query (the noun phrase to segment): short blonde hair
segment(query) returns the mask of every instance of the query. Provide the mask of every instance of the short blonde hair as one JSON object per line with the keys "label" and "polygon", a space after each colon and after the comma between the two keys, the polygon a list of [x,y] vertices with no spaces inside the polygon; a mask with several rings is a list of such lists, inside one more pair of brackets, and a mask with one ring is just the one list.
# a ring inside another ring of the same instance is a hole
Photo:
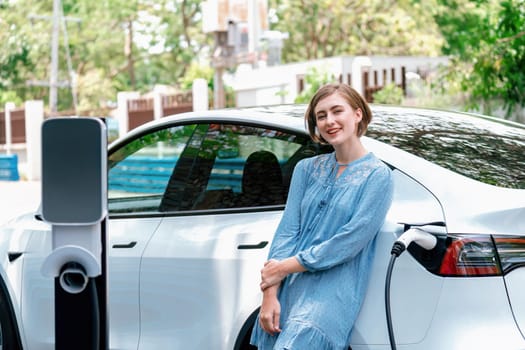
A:
{"label": "short blonde hair", "polygon": [[358,125],[357,132],[358,137],[364,135],[372,118],[372,113],[368,104],[358,92],[347,84],[341,83],[339,84],[328,84],[321,87],[312,98],[307,108],[305,115],[305,120],[310,136],[314,142],[321,143],[327,143],[316,131],[317,121],[315,113],[315,108],[321,100],[337,92],[351,107],[355,111],[360,108],[362,114],[362,118]]}

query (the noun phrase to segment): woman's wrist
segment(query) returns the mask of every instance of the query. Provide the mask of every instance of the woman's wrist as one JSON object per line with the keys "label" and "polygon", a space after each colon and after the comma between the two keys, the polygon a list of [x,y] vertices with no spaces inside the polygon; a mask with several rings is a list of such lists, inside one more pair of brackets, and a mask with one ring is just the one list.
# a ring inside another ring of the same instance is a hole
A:
{"label": "woman's wrist", "polygon": [[293,273],[303,272],[307,270],[300,263],[296,256],[281,260],[282,266],[282,273],[286,276]]}
{"label": "woman's wrist", "polygon": [[263,296],[267,298],[270,297],[277,297],[277,293],[279,288],[279,284],[275,284],[277,285],[273,285],[263,290]]}

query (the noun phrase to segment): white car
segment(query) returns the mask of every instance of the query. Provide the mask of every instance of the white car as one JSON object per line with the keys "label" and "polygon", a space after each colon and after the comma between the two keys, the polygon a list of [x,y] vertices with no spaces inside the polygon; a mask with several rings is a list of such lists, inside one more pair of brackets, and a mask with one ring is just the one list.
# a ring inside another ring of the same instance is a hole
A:
{"label": "white car", "polygon": [[[249,349],[248,340],[262,298],[259,288],[260,271],[282,213],[293,168],[300,159],[333,150],[313,143],[307,135],[303,118],[306,106],[300,105],[195,112],[166,117],[137,128],[109,146],[109,226],[108,231],[109,337],[110,349],[201,349],[230,350]],[[395,184],[394,201],[377,241],[377,249],[366,298],[352,334],[351,349],[390,349],[385,312],[385,276],[394,241],[408,228],[418,226],[437,237],[438,246],[429,252],[412,243],[394,266],[390,292],[393,324],[397,345],[403,349],[447,350],[484,349],[525,350],[525,126],[488,117],[451,112],[372,105],[374,118],[363,141],[366,147],[393,169]],[[0,232],[0,322],[2,349],[54,349],[54,283],[40,272],[42,264],[51,251],[51,227],[33,212],[5,225]]]}

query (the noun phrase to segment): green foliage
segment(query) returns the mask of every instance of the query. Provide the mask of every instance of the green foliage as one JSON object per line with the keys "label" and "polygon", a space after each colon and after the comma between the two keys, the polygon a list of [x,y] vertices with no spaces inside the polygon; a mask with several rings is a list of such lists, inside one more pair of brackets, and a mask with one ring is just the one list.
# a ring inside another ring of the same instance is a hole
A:
{"label": "green foliage", "polygon": [[199,65],[197,62],[193,62],[188,69],[185,75],[179,80],[181,89],[186,90],[191,90],[194,79],[205,79],[207,82],[208,88],[212,90],[213,88],[213,83],[214,71],[212,67],[208,66]]}
{"label": "green foliage", "polygon": [[16,100],[26,97],[28,89],[26,85],[27,76],[26,73],[36,70],[36,59],[32,56],[31,51],[32,44],[31,39],[27,32],[21,28],[19,21],[12,20],[13,14],[13,3],[6,2],[0,9],[0,91],[3,91],[2,95],[6,98],[6,96],[17,96]]}
{"label": "green foliage", "polygon": [[389,83],[380,90],[373,94],[373,99],[374,103],[383,104],[388,104],[401,105],[403,101],[404,95],[403,89],[397,86],[393,83]]}
{"label": "green foliage", "polygon": [[295,103],[308,103],[320,87],[328,83],[335,82],[336,80],[334,75],[325,70],[319,69],[313,67],[308,69],[306,74],[304,78],[305,84],[305,88],[295,99]]}
{"label": "green foliage", "polygon": [[[176,85],[179,80],[209,41],[201,29],[200,1],[140,0],[107,0],[103,1],[81,0],[62,0],[64,16],[81,22],[66,21],[68,48],[71,55],[72,67],[78,77],[77,86],[80,108],[100,109],[105,102],[116,100],[116,91],[150,91],[155,84]],[[17,0],[3,3],[0,12],[0,90],[12,90],[25,99],[44,99],[47,103],[49,87],[28,87],[25,81],[32,80],[49,81],[51,22],[41,17],[52,15],[52,1]],[[63,31],[61,27],[59,50],[59,80],[67,80],[69,76],[66,63],[66,50]],[[60,88],[59,93],[59,110],[72,109],[71,90]],[[29,18],[27,14],[36,14],[42,18]]]}
{"label": "green foliage", "polygon": [[15,91],[0,91],[0,110],[3,110],[5,105],[7,102],[11,102],[15,103],[16,106],[21,106],[23,102],[23,100],[17,95]]}
{"label": "green foliage", "polygon": [[81,76],[78,82],[78,88],[79,92],[78,97],[78,104],[77,108],[80,115],[108,115],[107,106],[107,100],[108,96],[116,96],[117,91],[114,88],[110,81],[104,78],[104,72],[100,69],[93,69]]}
{"label": "green foliage", "polygon": [[491,107],[494,101],[502,101],[509,116],[515,108],[525,106],[525,42],[525,0],[507,0],[503,1],[475,0],[441,0],[441,9],[436,15],[436,21],[440,26],[448,44],[444,46],[444,53],[453,55],[453,63],[448,76],[450,80],[459,79],[463,90],[471,95],[467,108],[482,108],[482,112],[488,114],[492,112]]}
{"label": "green foliage", "polygon": [[407,1],[397,1],[371,0],[367,1],[355,0],[348,1],[328,0],[321,1],[313,0],[269,0],[269,6],[275,13],[272,29],[289,33],[289,39],[285,40],[282,53],[284,62],[291,62],[343,55],[438,55],[442,39],[427,7]]}
{"label": "green foliage", "polygon": [[[289,33],[282,50],[283,62],[294,62],[341,55],[437,55],[441,53],[452,56],[447,84],[439,84],[442,93],[457,93],[456,86],[470,97],[470,107],[483,103],[486,114],[493,101],[502,101],[509,112],[525,103],[525,0],[348,0],[269,0],[271,29]],[[68,44],[72,65],[78,79],[77,90],[80,110],[104,111],[106,101],[115,101],[117,91],[150,91],[155,84],[179,85],[187,90],[194,78],[204,78],[213,89],[212,68],[195,64],[211,52],[213,37],[202,32],[201,1],[145,0],[62,0],[64,15],[81,21],[67,22]],[[49,17],[52,12],[52,1],[17,0],[0,2],[0,88],[3,98],[48,100],[49,88],[26,85],[29,80],[49,81],[51,21],[28,17],[28,13]],[[335,79],[326,72],[309,71],[306,77],[306,90],[299,95],[296,101],[308,101],[319,86]],[[61,31],[59,57],[60,65],[59,81],[68,79],[64,36]],[[59,89],[59,110],[72,109],[72,98],[70,89]],[[233,104],[233,93],[227,88],[228,106]]]}

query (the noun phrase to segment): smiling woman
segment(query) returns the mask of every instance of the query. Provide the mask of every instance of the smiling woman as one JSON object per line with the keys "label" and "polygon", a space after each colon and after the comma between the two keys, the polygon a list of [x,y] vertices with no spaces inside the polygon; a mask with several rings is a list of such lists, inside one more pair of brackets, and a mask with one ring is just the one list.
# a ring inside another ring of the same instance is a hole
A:
{"label": "smiling woman", "polygon": [[307,159],[298,163],[294,171],[286,207],[274,237],[267,260],[262,268],[260,285],[263,295],[260,313],[252,334],[251,343],[261,350],[280,349],[344,349],[349,347],[350,335],[365,296],[372,261],[375,251],[375,239],[384,221],[392,201],[393,181],[390,169],[363,146],[361,138],[367,128],[372,116],[367,103],[354,89],[344,84],[328,84],[319,89],[308,106],[305,116],[312,139],[331,144],[335,152]]}

